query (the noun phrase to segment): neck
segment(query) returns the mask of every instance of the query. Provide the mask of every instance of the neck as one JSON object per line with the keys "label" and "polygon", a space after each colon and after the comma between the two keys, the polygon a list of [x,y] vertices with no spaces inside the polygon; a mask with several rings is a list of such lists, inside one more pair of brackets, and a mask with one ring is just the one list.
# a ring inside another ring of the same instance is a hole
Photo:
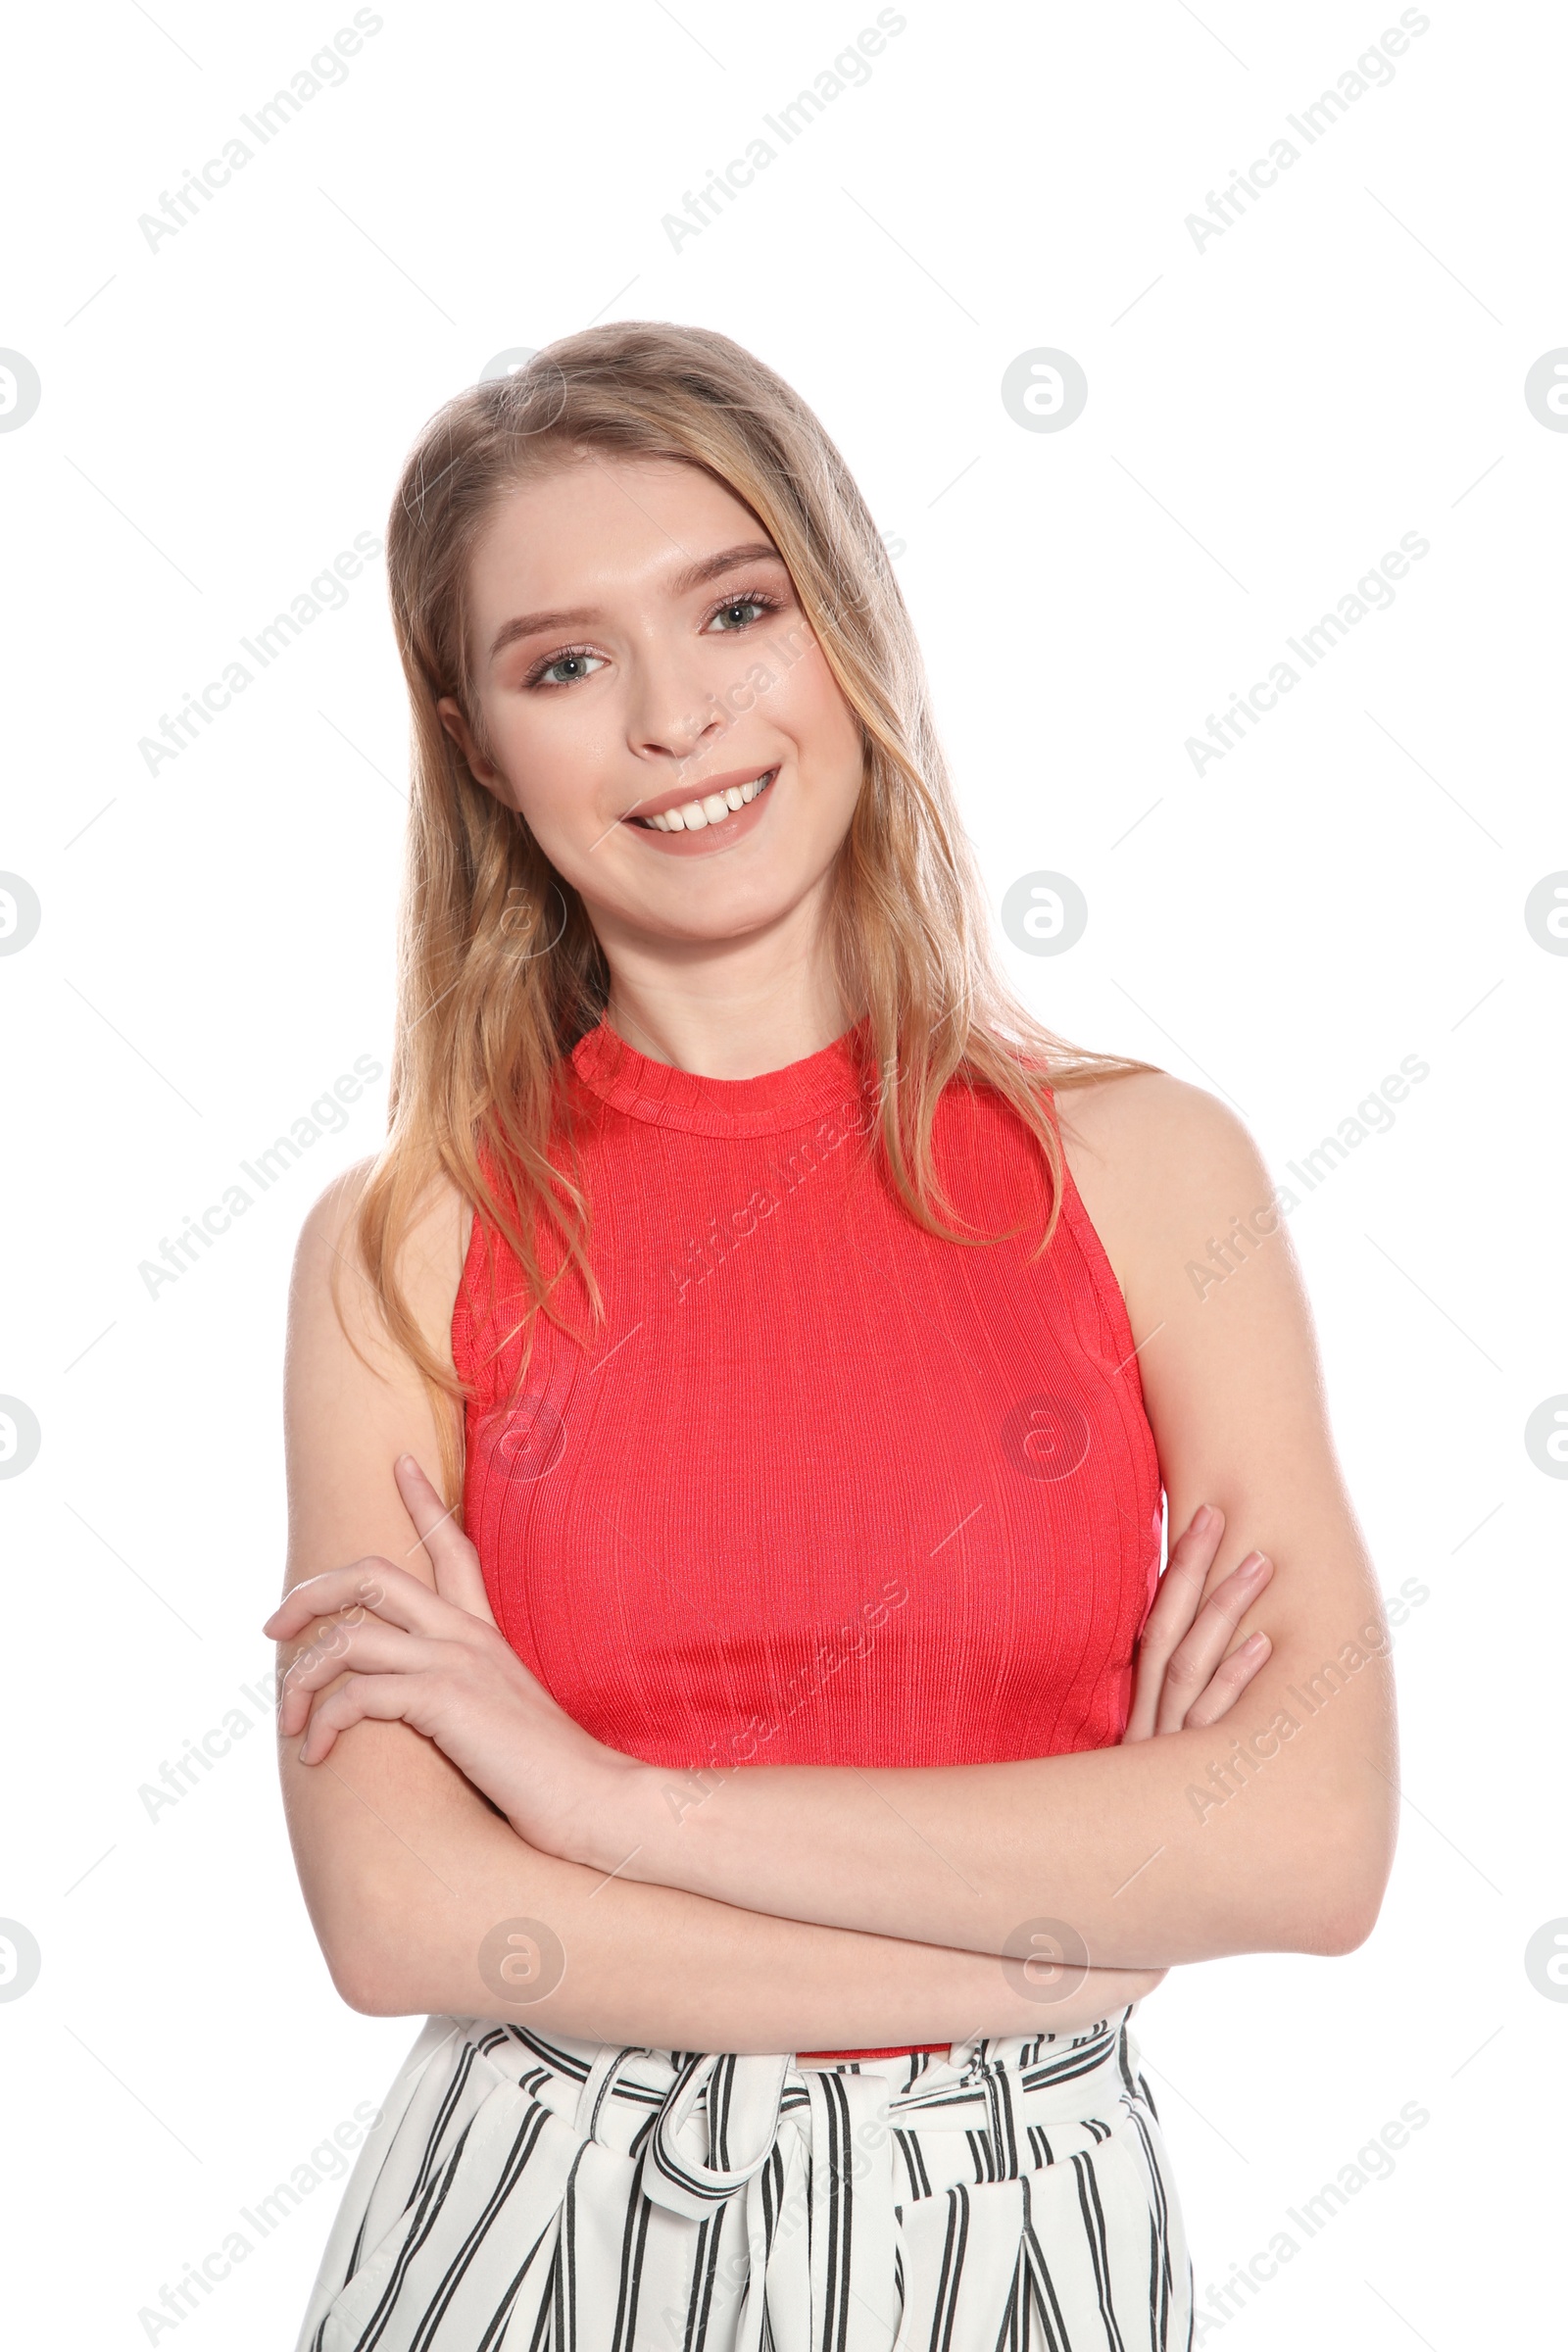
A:
{"label": "neck", "polygon": [[816,1054],[843,1034],[853,1020],[837,986],[818,909],[799,907],[769,932],[730,941],[691,943],[600,934],[612,977],[606,1016],[617,1035],[650,1058],[698,1075],[731,1080],[762,1075]]}

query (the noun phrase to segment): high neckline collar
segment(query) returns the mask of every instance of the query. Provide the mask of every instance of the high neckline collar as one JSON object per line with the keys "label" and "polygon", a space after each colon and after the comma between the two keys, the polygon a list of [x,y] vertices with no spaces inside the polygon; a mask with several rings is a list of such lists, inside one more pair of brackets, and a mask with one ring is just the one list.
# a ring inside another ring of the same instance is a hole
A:
{"label": "high neckline collar", "polygon": [[744,1137],[800,1128],[836,1111],[855,1112],[863,1100],[860,1064],[856,1050],[862,1023],[857,1023],[822,1050],[776,1070],[740,1080],[715,1079],[657,1061],[630,1046],[604,1018],[576,1044],[569,1058],[578,1077],[589,1091],[616,1111],[659,1125],[710,1136]]}

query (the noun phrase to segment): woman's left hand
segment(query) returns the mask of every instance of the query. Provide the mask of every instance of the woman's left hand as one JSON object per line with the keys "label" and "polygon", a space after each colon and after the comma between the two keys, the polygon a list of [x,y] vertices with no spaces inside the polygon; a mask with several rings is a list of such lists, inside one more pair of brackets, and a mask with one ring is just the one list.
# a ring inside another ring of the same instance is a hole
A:
{"label": "woman's left hand", "polygon": [[290,1642],[318,1619],[323,1627],[289,1665],[280,1687],[278,1729],[285,1738],[304,1732],[299,1760],[314,1765],[327,1758],[340,1732],[362,1719],[403,1720],[434,1741],[533,1847],[565,1859],[590,1859],[629,1777],[644,1770],[635,1760],[596,1740],[558,1705],[503,1637],[491,1612],[478,1554],[412,1455],[395,1464],[396,1483],[435,1572],[435,1588],[384,1558],[370,1557],[299,1583],[262,1628],[278,1642]]}
{"label": "woman's left hand", "polygon": [[1202,1504],[1174,1545],[1139,1640],[1134,1696],[1122,1744],[1189,1728],[1206,1728],[1225,1716],[1270,1656],[1273,1644],[1260,1630],[1235,1648],[1229,1647],[1239,1622],[1272,1578],[1273,1565],[1261,1552],[1253,1551],[1203,1599],[1203,1586],[1225,1532],[1224,1513]]}

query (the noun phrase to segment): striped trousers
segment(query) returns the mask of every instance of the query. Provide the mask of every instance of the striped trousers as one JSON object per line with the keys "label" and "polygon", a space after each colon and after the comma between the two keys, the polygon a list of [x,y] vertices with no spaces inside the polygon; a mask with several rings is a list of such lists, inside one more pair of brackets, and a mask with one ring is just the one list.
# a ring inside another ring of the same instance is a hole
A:
{"label": "striped trousers", "polygon": [[1193,2274],[1159,2126],[1129,2028],[1131,2008],[1075,2036],[974,2038],[941,2053],[801,2067],[794,2058],[623,2049],[473,2019],[431,2017],[361,2152],[332,2230],[296,2352],[1190,2352]]}

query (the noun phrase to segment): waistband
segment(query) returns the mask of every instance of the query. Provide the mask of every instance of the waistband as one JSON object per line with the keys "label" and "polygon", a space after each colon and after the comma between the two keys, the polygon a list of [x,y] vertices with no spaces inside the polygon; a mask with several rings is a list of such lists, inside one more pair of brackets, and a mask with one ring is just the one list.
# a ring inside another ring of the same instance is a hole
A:
{"label": "waistband", "polygon": [[1023,2144],[1031,2128],[1076,2123],[1089,2107],[1142,2097],[1139,2050],[1128,2030],[1135,2004],[1076,2036],[977,2037],[951,2045],[945,2058],[916,2055],[800,2068],[794,2056],[661,2051],[604,2045],[512,2030],[549,2068],[528,2077],[531,2093],[587,2137],[624,2149],[633,2135],[648,2148],[645,2193],[673,2213],[699,2220],[746,2188],[767,2162],[783,2131],[795,2125],[811,2141],[826,2101],[846,2126],[868,2136],[889,2132],[960,2132],[982,2129],[1000,2149]]}

